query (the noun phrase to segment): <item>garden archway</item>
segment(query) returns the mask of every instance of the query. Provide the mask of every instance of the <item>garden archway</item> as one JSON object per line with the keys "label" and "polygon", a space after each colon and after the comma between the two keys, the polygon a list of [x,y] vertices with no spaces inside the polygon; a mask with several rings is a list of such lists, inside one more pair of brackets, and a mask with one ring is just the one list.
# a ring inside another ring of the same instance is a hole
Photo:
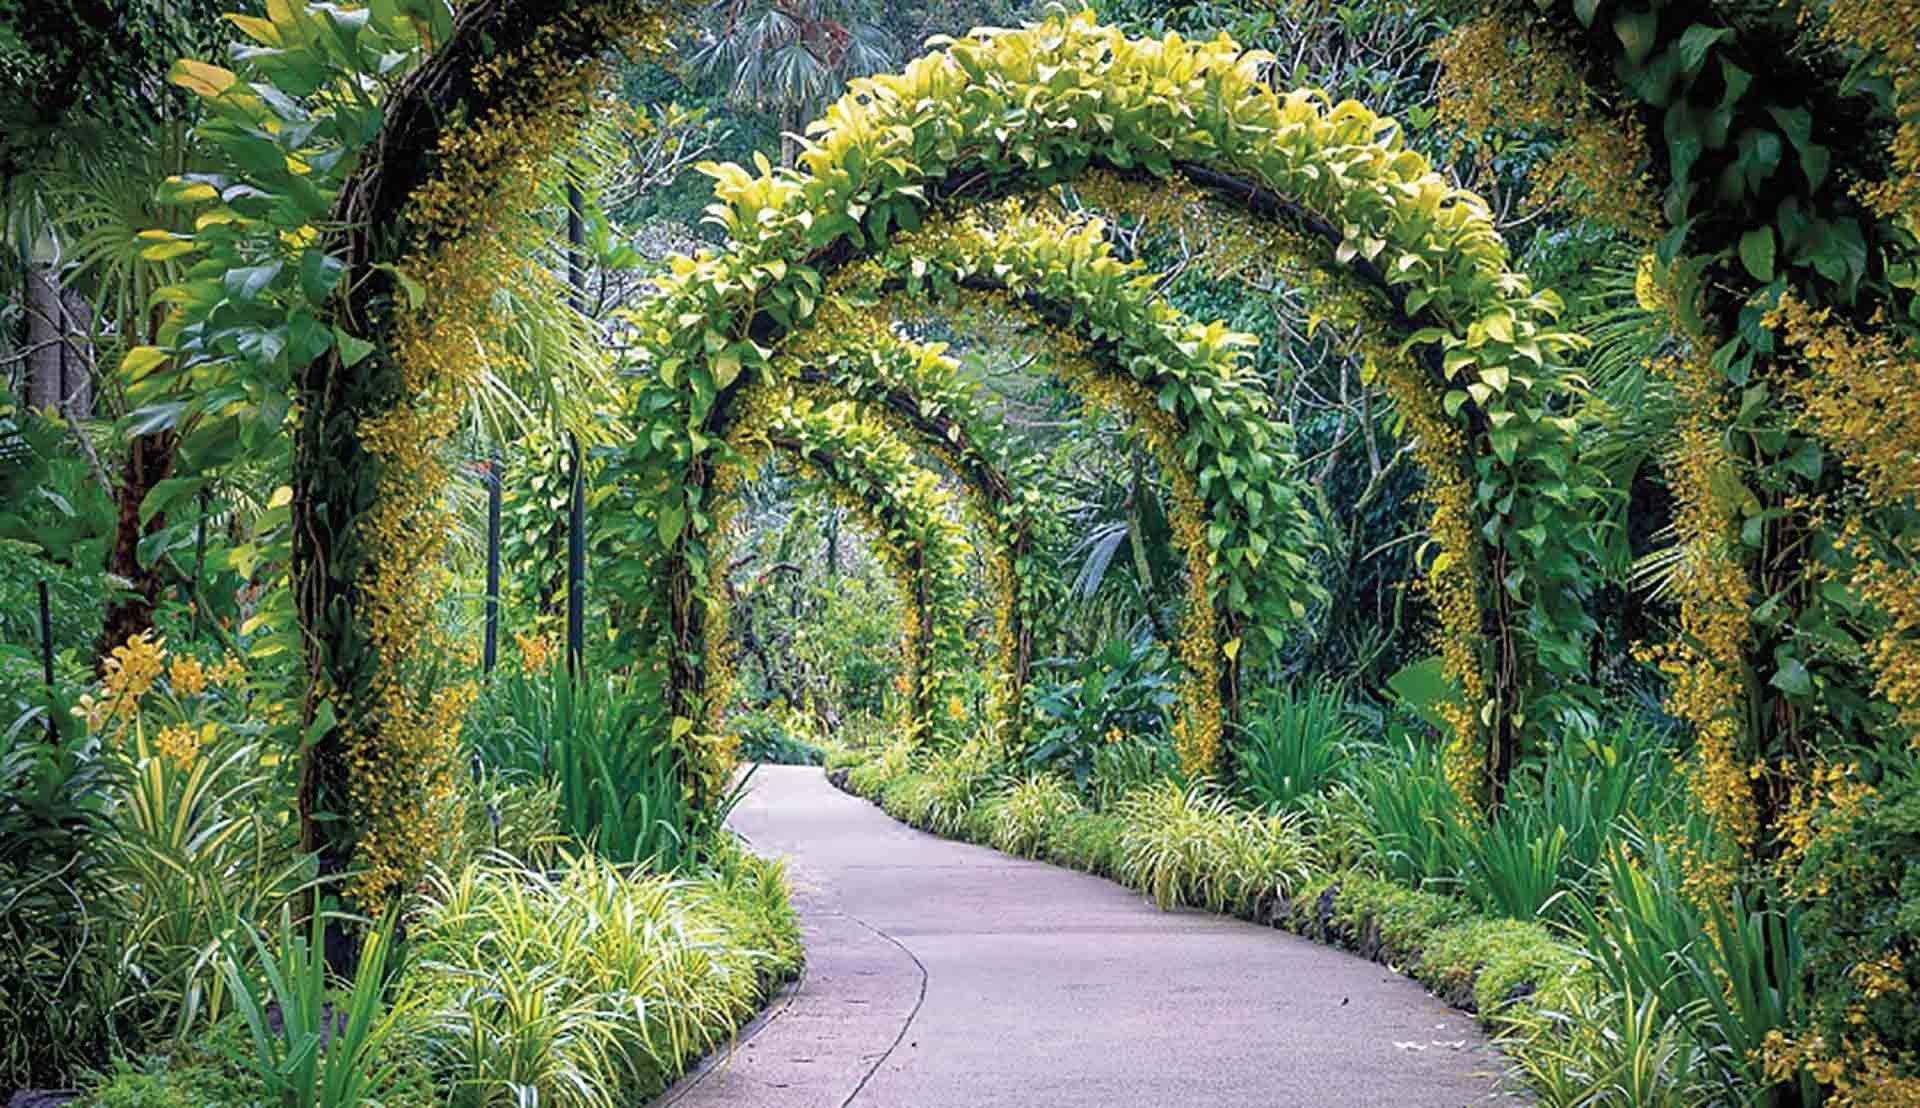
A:
{"label": "garden archway", "polygon": [[[1497,796],[1524,710],[1522,663],[1565,675],[1577,671],[1583,626],[1562,616],[1584,591],[1582,496],[1550,357],[1569,340],[1549,327],[1553,303],[1512,272],[1484,204],[1448,184],[1368,110],[1301,91],[1281,97],[1260,81],[1261,61],[1228,41],[1132,40],[1081,15],[949,43],[896,76],[860,81],[815,130],[798,171],[723,172],[714,211],[733,239],[724,254],[695,264],[694,322],[660,342],[661,370],[705,377],[689,391],[701,419],[679,425],[683,449],[666,457],[678,491],[704,489],[713,445],[700,430],[717,395],[747,371],[762,373],[782,335],[810,324],[829,276],[918,224],[928,208],[1068,181],[1097,166],[1165,181],[1178,175],[1216,185],[1254,213],[1283,220],[1326,245],[1330,265],[1404,316],[1444,413],[1470,450],[1454,565],[1472,567],[1471,627],[1448,628],[1485,645],[1471,660],[1488,694],[1461,707],[1462,786]],[[585,5],[481,0],[432,33],[441,46],[356,140],[373,151],[335,193],[301,192],[279,156],[250,171],[348,232],[314,277],[338,340],[296,372],[292,391],[301,405],[293,515],[296,608],[306,653],[312,734],[301,787],[304,837],[331,860],[360,854],[369,896],[396,885],[417,854],[416,796],[451,779],[441,719],[459,712],[458,687],[424,706],[410,697],[411,679],[434,664],[436,645],[425,632],[440,588],[431,547],[404,536],[434,533],[444,475],[430,454],[451,432],[443,413],[469,385],[462,355],[487,332],[487,275],[532,253],[533,235],[501,230],[525,219],[541,152],[557,149],[597,85],[600,55],[621,42],[660,42],[660,9],[640,0]],[[327,54],[351,38],[321,12],[259,56],[289,74],[348,72],[365,59]],[[1226,509],[1208,522],[1207,546],[1221,563],[1251,547],[1250,518]],[[246,87],[221,70],[200,81],[240,119],[260,114]],[[1223,605],[1246,619],[1246,583],[1229,564],[1217,582]],[[671,668],[693,688],[698,659],[674,658]],[[329,811],[354,813],[337,834],[313,817]],[[703,505],[683,501],[675,507],[697,522]]]}
{"label": "garden archway", "polygon": [[[832,278],[862,259],[882,258],[897,232],[915,232],[928,210],[1072,179],[1092,166],[1197,181],[1325,246],[1327,267],[1380,301],[1431,380],[1423,381],[1437,439],[1459,451],[1441,481],[1455,490],[1441,555],[1472,595],[1440,604],[1450,638],[1470,645],[1448,659],[1469,698],[1456,708],[1456,780],[1466,792],[1496,799],[1528,712],[1525,671],[1577,678],[1584,664],[1583,499],[1555,356],[1575,341],[1549,326],[1558,301],[1513,271],[1483,202],[1450,186],[1418,155],[1402,147],[1397,127],[1356,104],[1331,105],[1310,91],[1280,96],[1258,80],[1259,61],[1228,42],[1133,41],[1084,15],[949,43],[896,76],[859,81],[814,129],[799,172],[718,167],[715,213],[732,238],[724,253],[688,263],[679,274],[677,326],[657,334],[656,361],[677,375],[701,366],[707,381],[689,386],[691,426],[699,426],[741,374],[773,374],[780,344],[810,326]],[[1243,564],[1263,516],[1232,497],[1237,475],[1216,466],[1195,469],[1201,494],[1231,490],[1209,504],[1205,541],[1219,605],[1250,627],[1275,623],[1248,601],[1263,572]],[[1078,258],[1058,269],[1077,315],[1101,337],[1126,338],[1109,320],[1085,318],[1120,295],[1125,278]],[[1176,389],[1157,405],[1194,421],[1191,437],[1240,465],[1264,456],[1207,418],[1204,400]],[[927,242],[903,279],[919,286],[930,272],[969,273]],[[684,489],[701,488],[701,450],[687,449]]]}
{"label": "garden archway", "polygon": [[[882,425],[855,416],[852,403],[842,400],[818,407],[792,390],[763,384],[747,391],[724,435],[733,452],[713,478],[715,543],[724,542],[726,524],[736,506],[736,486],[777,450],[826,480],[833,497],[867,523],[880,557],[907,600],[903,641],[910,723],[944,731],[961,713],[940,711],[958,695],[953,685],[968,649],[969,598],[964,594],[970,545],[962,531],[960,505],[934,472],[919,466],[907,444]],[[730,679],[724,610],[709,610],[702,622],[707,687],[711,693],[703,736],[718,737]],[[718,609],[726,592],[716,582],[706,591],[709,609]],[[723,550],[716,549],[709,572],[724,575],[729,564]]]}
{"label": "garden archway", "polygon": [[[794,367],[837,363],[844,369],[887,365],[874,351],[893,351],[912,377],[926,378],[927,352],[891,333],[884,318],[856,306],[900,289],[944,299],[958,294],[999,296],[1032,308],[1069,342],[1083,371],[1061,377],[1073,391],[1127,419],[1175,482],[1176,534],[1188,567],[1188,608],[1178,652],[1185,670],[1177,732],[1187,764],[1198,773],[1216,762],[1222,726],[1236,698],[1240,637],[1250,627],[1272,628],[1303,613],[1317,588],[1306,573],[1315,526],[1292,474],[1286,429],[1278,427],[1239,363],[1239,350],[1254,340],[1216,325],[1198,325],[1156,298],[1151,275],[1114,257],[1098,223],[1067,225],[1006,211],[989,220],[939,221],[828,282],[806,328],[769,338],[762,365],[751,370],[721,351],[706,370],[673,349],[676,338],[716,347],[699,306],[708,303],[727,255],[682,261],[676,281],[644,312],[655,372],[680,404],[644,400],[645,423],[636,429],[634,470],[646,475],[670,470],[677,457],[699,459],[682,477],[648,480],[655,487],[701,491],[723,457],[668,429],[698,425],[701,442],[716,443],[735,395],[797,374]],[[987,508],[1003,512],[1001,533],[1012,536],[995,576],[1013,583],[1018,609],[1002,625],[1024,626],[1037,614],[1039,592],[1020,586],[1034,574],[1015,559],[1022,536],[1021,502],[988,500]],[[714,557],[704,548],[705,499],[684,506],[667,504],[668,533],[684,545],[684,584],[672,586],[673,597],[693,597],[691,584]],[[702,665],[681,663],[678,715],[696,719],[704,693]],[[684,649],[704,641],[702,607],[687,601],[675,607],[675,637]],[[848,391],[875,397],[900,390],[900,378],[884,374]],[[950,419],[950,443],[977,454]],[[1002,657],[1017,658],[1013,642],[1002,642]],[[967,408],[949,395],[948,412]]]}

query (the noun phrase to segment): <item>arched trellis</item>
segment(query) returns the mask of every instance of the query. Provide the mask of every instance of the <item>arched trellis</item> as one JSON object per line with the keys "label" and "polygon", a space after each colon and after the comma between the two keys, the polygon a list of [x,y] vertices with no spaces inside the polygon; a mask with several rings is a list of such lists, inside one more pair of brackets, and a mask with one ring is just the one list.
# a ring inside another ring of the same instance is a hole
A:
{"label": "arched trellis", "polygon": [[[1009,209],[990,220],[939,221],[830,281],[822,307],[784,336],[769,336],[765,366],[737,374],[704,405],[698,382],[678,376],[682,359],[661,338],[702,322],[694,307],[709,299],[717,257],[688,262],[648,310],[661,380],[681,405],[642,401],[643,411],[671,410],[713,443],[738,390],[795,375],[794,365],[834,367],[821,378],[853,383],[849,393],[909,403],[921,415],[938,415],[958,472],[984,472],[986,511],[1003,513],[1003,575],[1017,584],[1033,577],[1016,561],[1027,538],[1018,502],[997,497],[993,472],[970,441],[975,431],[946,414],[967,407],[950,390],[943,413],[928,413],[902,386],[940,381],[925,350],[891,333],[885,320],[847,308],[901,290],[939,297],[987,294],[1024,304],[1074,340],[1082,372],[1065,379],[1070,387],[1122,415],[1140,432],[1175,481],[1177,535],[1189,567],[1189,601],[1178,651],[1186,672],[1176,730],[1190,768],[1203,771],[1217,759],[1222,723],[1238,697],[1237,662],[1247,626],[1273,627],[1304,612],[1318,590],[1305,571],[1315,529],[1303,491],[1293,482],[1287,430],[1272,423],[1264,398],[1241,369],[1238,351],[1254,341],[1215,325],[1197,325],[1155,297],[1152,276],[1115,259],[1098,223],[1067,225]],[[690,603],[676,609],[676,638],[688,648],[707,639],[698,626],[705,609]],[[694,712],[705,690],[702,666],[683,666],[682,711]],[[1015,612],[1001,624],[1026,629],[1038,604],[1036,591],[1019,587]],[[702,488],[713,472],[703,464],[668,486]],[[635,438],[638,454],[657,457],[663,442],[644,428]],[[713,556],[701,550],[682,571],[689,582]],[[1017,645],[1008,642],[1009,669],[1024,679]],[[675,597],[694,595],[690,583],[675,588]],[[704,538],[697,526],[685,537],[693,544]],[[644,474],[656,468],[643,458],[635,467]]]}
{"label": "arched trellis", "polygon": [[[827,480],[840,503],[859,514],[874,532],[877,550],[909,601],[904,631],[910,723],[926,723],[939,733],[950,733],[963,718],[948,708],[957,695],[952,685],[968,648],[966,567],[971,548],[962,531],[960,506],[935,473],[919,465],[911,449],[887,428],[860,418],[845,400],[818,406],[789,387],[759,384],[744,390],[727,425],[718,429],[734,451],[714,480],[714,489],[726,498],[740,479],[761,466],[770,451],[780,451]],[[708,589],[709,610],[703,622],[709,694],[705,724],[708,736],[720,733],[728,674],[716,671],[715,659],[724,658],[725,613],[713,610],[725,593],[718,587]],[[731,502],[716,500],[716,533],[723,533]],[[715,557],[711,572],[724,574],[727,558]]]}
{"label": "arched trellis", "polygon": [[[1532,640],[1549,670],[1572,672],[1583,628],[1564,613],[1582,594],[1578,481],[1568,481],[1571,428],[1552,405],[1550,302],[1513,273],[1483,204],[1453,190],[1369,111],[1300,92],[1281,98],[1257,79],[1261,61],[1227,42],[1132,41],[1081,16],[954,43],[895,77],[864,81],[832,111],[803,156],[803,173],[726,174],[717,211],[735,239],[724,260],[685,264],[709,282],[689,334],[664,338],[658,372],[687,375],[702,406],[772,354],[763,343],[813,316],[828,275],[920,219],[930,203],[966,201],[1072,179],[1091,166],[1202,182],[1327,244],[1331,267],[1381,296],[1444,385],[1446,414],[1470,428],[1472,497],[1493,566],[1508,558],[1521,573],[1476,575],[1498,606],[1496,641]],[[485,340],[491,275],[529,255],[533,238],[520,228],[546,152],[559,147],[598,86],[610,46],[662,43],[662,7],[651,0],[476,0],[409,25],[433,38],[432,54],[371,115],[330,110],[331,82],[360,80],[359,28],[408,21],[404,12],[365,21],[326,5],[275,11],[245,65],[269,82],[282,78],[337,144],[323,164],[356,166],[318,186],[293,157],[247,157],[231,178],[292,199],[284,214],[341,232],[277,237],[297,252],[304,300],[337,341],[288,361],[298,407],[292,557],[308,687],[301,789],[303,838],[329,869],[355,863],[372,901],[404,883],[425,851],[420,799],[453,780],[446,721],[459,715],[461,691],[430,678],[439,650],[427,632],[439,585],[429,546],[408,538],[438,534],[434,453],[448,433],[442,414],[466,388],[472,343]],[[187,78],[224,112],[221,125],[255,129],[270,112],[236,75],[204,65]],[[1496,725],[1487,773],[1497,790],[1520,709],[1513,689],[1497,689],[1476,714]],[[663,451],[679,477],[705,477],[709,445],[690,438]],[[312,131],[283,126],[277,140],[290,152]],[[698,494],[661,508],[699,515]],[[200,232],[209,242],[231,232],[215,221]]]}
{"label": "arched trellis", "polygon": [[1550,325],[1559,302],[1513,271],[1484,202],[1449,185],[1420,155],[1404,148],[1397,126],[1350,102],[1335,106],[1311,90],[1280,96],[1258,79],[1262,60],[1229,42],[1133,41],[1084,15],[954,42],[894,76],[862,80],[814,128],[799,171],[718,169],[716,214],[734,241],[705,277],[752,290],[729,305],[706,299],[720,341],[712,352],[698,349],[700,333],[664,343],[663,355],[726,365],[727,375],[765,367],[779,338],[811,317],[827,275],[881,249],[895,230],[917,228],[927,209],[1070,180],[1092,167],[1193,181],[1326,247],[1318,261],[1379,303],[1437,393],[1435,406],[1462,438],[1467,511],[1477,547],[1457,553],[1470,564],[1482,623],[1473,683],[1485,696],[1458,708],[1463,790],[1496,800],[1532,708],[1521,692],[1578,683],[1585,664],[1587,563],[1593,550],[1582,509],[1595,492],[1580,476],[1556,356],[1576,341]]}

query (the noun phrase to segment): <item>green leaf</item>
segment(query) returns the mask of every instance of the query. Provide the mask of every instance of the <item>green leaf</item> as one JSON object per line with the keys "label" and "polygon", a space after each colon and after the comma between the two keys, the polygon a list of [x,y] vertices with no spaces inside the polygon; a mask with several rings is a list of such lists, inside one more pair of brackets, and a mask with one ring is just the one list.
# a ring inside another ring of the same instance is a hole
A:
{"label": "green leaf", "polygon": [[1771,686],[1785,692],[1790,696],[1810,696],[1814,691],[1811,676],[1805,665],[1797,658],[1789,656],[1783,660],[1780,666],[1768,681]]}
{"label": "green leaf", "polygon": [[1776,244],[1773,231],[1769,225],[1747,231],[1741,238],[1739,245],[1739,253],[1743,264],[1749,274],[1760,282],[1772,282],[1774,274]]}
{"label": "green leaf", "polygon": [[130,349],[122,360],[120,374],[129,383],[137,381],[154,368],[165,362],[170,355],[164,350],[151,346],[140,346]]}
{"label": "green leaf", "polygon": [[1699,72],[1706,58],[1708,50],[1716,43],[1733,36],[1733,29],[1724,27],[1714,28],[1699,24],[1690,25],[1682,34],[1677,49],[1683,72],[1690,77]]}
{"label": "green leaf", "polygon": [[716,390],[727,389],[739,376],[742,366],[739,355],[730,350],[715,358],[712,364],[712,374]]}
{"label": "green leaf", "polygon": [[272,262],[254,266],[238,267],[227,270],[223,280],[226,294],[233,299],[246,300],[254,299],[269,286],[282,269],[281,262]]}
{"label": "green leaf", "polygon": [[157,483],[143,499],[139,509],[139,520],[144,527],[157,515],[165,511],[174,502],[197,492],[208,482],[206,477],[176,477],[165,479]]}
{"label": "green leaf", "polygon": [[1623,10],[1615,16],[1613,26],[1617,36],[1625,48],[1629,58],[1635,66],[1644,63],[1655,45],[1658,23],[1658,13],[1653,11],[1641,12]]}
{"label": "green leaf", "polygon": [[303,747],[311,747],[334,729],[337,723],[337,718],[330,700],[321,700],[315,710],[313,721],[306,727],[303,737]]}
{"label": "green leaf", "polygon": [[186,401],[167,401],[146,406],[128,414],[124,432],[129,437],[137,437],[155,433],[172,428],[177,421],[179,414],[188,406]]}
{"label": "green leaf", "polygon": [[300,267],[302,292],[310,302],[316,305],[324,303],[331,295],[345,269],[344,263],[318,248],[310,248],[302,255]]}
{"label": "green leaf", "polygon": [[350,334],[335,326],[333,330],[335,341],[341,353],[341,362],[343,366],[352,367],[368,356],[375,349],[373,344]]}
{"label": "green leaf", "polygon": [[679,505],[661,506],[657,513],[657,528],[663,544],[668,547],[674,546],[685,527],[686,519],[685,509]]}

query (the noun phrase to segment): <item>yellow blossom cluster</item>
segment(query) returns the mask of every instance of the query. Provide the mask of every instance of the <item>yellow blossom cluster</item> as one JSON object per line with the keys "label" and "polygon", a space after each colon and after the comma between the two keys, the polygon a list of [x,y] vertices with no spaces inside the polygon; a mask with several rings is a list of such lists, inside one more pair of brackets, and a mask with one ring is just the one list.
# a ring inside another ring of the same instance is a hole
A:
{"label": "yellow blossom cluster", "polygon": [[[1767,1034],[1761,1055],[1766,1075],[1774,1081],[1793,1082],[1803,1070],[1832,1091],[1824,1102],[1827,1108],[1920,1108],[1920,1078],[1901,1075],[1899,1063],[1876,1037],[1842,1038],[1837,1044],[1829,1043],[1824,1035],[1808,1034],[1793,1039],[1777,1029]],[[1864,1023],[1864,1012],[1856,1007],[1852,1023]]]}
{"label": "yellow blossom cluster", "polygon": [[1745,745],[1744,717],[1747,645],[1751,639],[1750,586],[1746,569],[1737,554],[1741,505],[1729,502],[1729,491],[1743,488],[1723,431],[1729,419],[1720,373],[1711,365],[1710,344],[1696,341],[1688,354],[1657,359],[1651,369],[1673,383],[1681,414],[1666,467],[1677,501],[1675,528],[1681,554],[1677,572],[1681,605],[1679,634],[1672,643],[1651,646],[1640,652],[1669,678],[1667,710],[1695,727],[1694,757],[1687,773],[1690,788],[1705,810],[1736,844],[1751,848],[1760,832]]}
{"label": "yellow blossom cluster", "polygon": [[[1783,759],[1771,770],[1756,765],[1749,773],[1754,776],[1770,771],[1787,784],[1785,805],[1777,818],[1775,833],[1782,846],[1777,868],[1792,889],[1796,886],[1799,864],[1818,836],[1840,834],[1851,828],[1865,806],[1878,792],[1861,778],[1858,762],[1816,762],[1810,766],[1797,766]],[[1822,896],[1831,891],[1832,871],[1824,866],[1806,887],[1795,890],[1806,895]]]}
{"label": "yellow blossom cluster", "polygon": [[1871,500],[1878,505],[1910,504],[1920,487],[1920,353],[1890,327],[1862,334],[1834,319],[1829,308],[1814,309],[1788,293],[1762,321],[1802,355],[1810,372],[1792,384],[1793,393],[1804,405],[1806,423],[1860,475]]}
{"label": "yellow blossom cluster", "polygon": [[176,722],[163,727],[153,740],[153,752],[166,758],[182,768],[189,766],[202,747],[213,740],[217,725],[210,721],[197,727],[188,722]]}
{"label": "yellow blossom cluster", "polygon": [[1573,213],[1634,239],[1651,239],[1663,224],[1654,192],[1642,167],[1648,136],[1634,112],[1604,103],[1584,79],[1577,63],[1547,37],[1508,24],[1509,16],[1498,12],[1461,25],[1441,40],[1433,52],[1442,69],[1438,106],[1439,118],[1474,139],[1519,127],[1558,131],[1564,138],[1530,173],[1544,203],[1563,198]]}
{"label": "yellow blossom cluster", "polygon": [[[1861,198],[1882,215],[1901,218],[1912,228],[1915,213],[1920,211],[1920,4],[1912,0],[1830,0],[1824,6],[1822,33],[1831,39],[1857,48],[1875,57],[1877,70],[1891,83],[1897,127],[1889,147],[1891,169],[1882,181],[1860,184]],[[1809,4],[1798,9],[1801,19],[1814,18],[1817,7]]]}
{"label": "yellow blossom cluster", "polygon": [[104,666],[103,685],[109,696],[114,699],[136,701],[145,694],[162,673],[166,656],[164,641],[149,629],[129,638],[127,642],[113,649]]}
{"label": "yellow blossom cluster", "polygon": [[176,696],[193,697],[201,695],[208,686],[211,675],[198,658],[188,655],[179,655],[174,658],[169,668],[169,685]]}
{"label": "yellow blossom cluster", "polygon": [[583,107],[606,78],[600,58],[579,56],[580,39],[658,44],[661,26],[658,12],[634,12],[628,4],[585,5],[541,30],[527,51],[495,57],[476,68],[475,83],[492,111],[449,127],[440,137],[435,175],[409,198],[405,214],[415,245],[397,268],[410,279],[389,328],[398,381],[391,388],[392,406],[359,426],[360,445],[379,463],[373,502],[355,525],[369,564],[359,578],[362,622],[379,663],[363,702],[348,707],[348,785],[360,867],[351,890],[364,905],[377,908],[416,879],[424,859],[436,857],[458,769],[456,740],[462,719],[477,690],[471,682],[422,684],[445,644],[433,631],[446,582],[446,487],[451,475],[446,453],[468,393],[479,382],[480,353],[501,358],[504,323],[493,293],[502,275],[522,272],[544,236],[529,218],[552,154],[569,142]]}
{"label": "yellow blossom cluster", "polygon": [[1828,309],[1813,309],[1789,294],[1764,319],[1804,360],[1807,372],[1791,384],[1792,395],[1800,401],[1802,425],[1844,460],[1860,483],[1864,505],[1841,523],[1835,547],[1853,563],[1846,584],[1884,616],[1885,624],[1866,647],[1875,676],[1875,693],[1894,707],[1911,744],[1920,748],[1920,545],[1901,535],[1877,535],[1865,516],[1875,510],[1911,508],[1920,494],[1920,353],[1888,327],[1864,335],[1832,318]]}
{"label": "yellow blossom cluster", "polygon": [[1487,740],[1477,706],[1488,701],[1489,685],[1481,655],[1484,636],[1479,544],[1474,523],[1473,491],[1467,477],[1468,441],[1458,424],[1446,417],[1433,385],[1419,366],[1384,343],[1365,342],[1369,378],[1383,382],[1411,436],[1425,484],[1420,496],[1429,509],[1428,538],[1436,553],[1420,583],[1436,614],[1435,641],[1446,677],[1459,689],[1462,700],[1441,705],[1438,710],[1450,727],[1445,760],[1446,775],[1456,794],[1471,806],[1485,800]]}
{"label": "yellow blossom cluster", "polygon": [[551,632],[530,633],[516,630],[514,636],[524,672],[533,675],[542,674],[551,670],[558,658],[559,648],[556,636]]}
{"label": "yellow blossom cluster", "polygon": [[90,733],[105,732],[111,724],[116,732],[137,716],[140,702],[164,671],[166,655],[164,641],[149,630],[133,636],[111,651],[104,664],[100,695],[85,692],[72,709],[73,717],[81,719]]}

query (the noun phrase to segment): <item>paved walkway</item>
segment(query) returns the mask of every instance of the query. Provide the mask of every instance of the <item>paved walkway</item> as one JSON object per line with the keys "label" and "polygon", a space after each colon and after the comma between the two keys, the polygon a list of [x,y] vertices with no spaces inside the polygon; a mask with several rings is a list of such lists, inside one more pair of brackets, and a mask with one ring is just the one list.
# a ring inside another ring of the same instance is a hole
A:
{"label": "paved walkway", "polygon": [[1136,894],[1106,880],[919,833],[828,784],[818,768],[766,766],[732,820],[761,853],[787,856],[805,932],[808,970],[724,1053],[662,1098],[678,1108],[1073,1108],[1099,1106],[1314,1108],[1451,1108],[1494,1101],[1497,1063],[1472,1021],[1380,966],[1284,933],[1209,914],[1159,911]]}

